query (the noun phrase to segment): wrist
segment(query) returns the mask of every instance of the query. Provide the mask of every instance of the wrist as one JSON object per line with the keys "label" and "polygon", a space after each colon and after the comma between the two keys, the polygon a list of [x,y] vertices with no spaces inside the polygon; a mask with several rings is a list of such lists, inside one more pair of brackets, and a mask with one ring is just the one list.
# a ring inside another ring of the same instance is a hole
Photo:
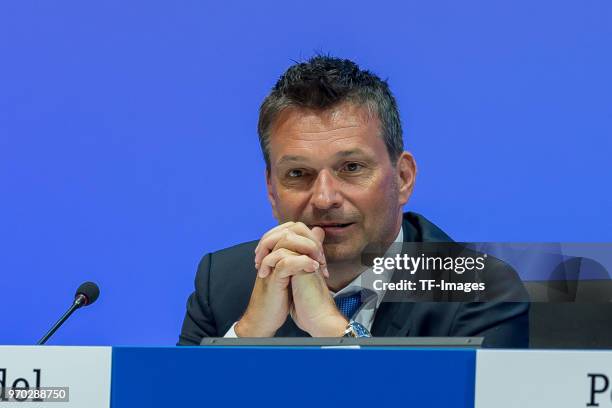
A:
{"label": "wrist", "polygon": [[322,320],[310,333],[312,337],[342,337],[344,333],[349,322],[343,314],[337,313],[339,314],[332,315]]}
{"label": "wrist", "polygon": [[267,329],[260,324],[254,323],[245,315],[237,322],[234,328],[234,331],[237,337],[273,337],[276,331]]}

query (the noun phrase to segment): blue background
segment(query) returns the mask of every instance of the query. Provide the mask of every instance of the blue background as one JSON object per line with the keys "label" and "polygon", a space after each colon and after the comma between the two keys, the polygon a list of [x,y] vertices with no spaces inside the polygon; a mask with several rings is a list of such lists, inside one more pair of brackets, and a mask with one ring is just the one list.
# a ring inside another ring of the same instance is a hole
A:
{"label": "blue background", "polygon": [[612,4],[608,0],[426,1],[257,2],[153,1],[54,2],[18,0],[0,2],[0,305],[2,312],[0,344],[33,344],[69,304],[75,289],[83,280],[97,280],[103,292],[97,304],[78,312],[49,342],[55,344],[175,344],[199,258],[206,252],[258,237],[274,224],[264,189],[264,166],[256,136],[257,108],[278,77],[292,62],[322,51],[349,58],[387,78],[397,97],[404,123],[406,148],[414,153],[419,167],[416,190],[407,208],[424,214],[460,241],[612,241],[612,194],[610,190],[612,135]]}

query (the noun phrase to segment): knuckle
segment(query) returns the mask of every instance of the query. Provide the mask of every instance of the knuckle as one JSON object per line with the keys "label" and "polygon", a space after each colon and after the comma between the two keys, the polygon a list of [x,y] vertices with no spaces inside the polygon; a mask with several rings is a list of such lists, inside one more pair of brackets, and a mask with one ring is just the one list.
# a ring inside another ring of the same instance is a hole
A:
{"label": "knuckle", "polygon": [[269,254],[261,260],[261,265],[264,266],[274,267],[275,264],[274,257]]}
{"label": "knuckle", "polygon": [[302,265],[308,266],[313,264],[313,261],[309,256],[305,255],[301,255],[300,257],[300,261]]}
{"label": "knuckle", "polygon": [[305,261],[303,260],[304,258],[308,259],[308,257],[304,255],[299,255],[289,250],[287,256],[283,257],[281,261],[277,264],[281,263],[281,269],[285,269],[289,270],[294,269],[300,269],[303,265]]}
{"label": "knuckle", "polygon": [[280,255],[284,257],[284,259],[289,256],[293,254],[294,253],[290,250],[286,248],[279,248],[278,251]]}
{"label": "knuckle", "polygon": [[287,231],[278,241],[276,246],[280,248],[280,247],[287,246],[291,244],[296,240],[295,235],[292,231]]}
{"label": "knuckle", "polygon": [[267,236],[269,235],[264,234],[261,238],[258,243],[258,248],[261,250],[266,244],[269,237]]}
{"label": "knuckle", "polygon": [[305,223],[301,222],[297,222],[294,224],[294,228],[302,230],[308,230],[308,228]]}
{"label": "knuckle", "polygon": [[276,264],[275,269],[281,270],[286,268],[287,266],[287,258],[281,258]]}

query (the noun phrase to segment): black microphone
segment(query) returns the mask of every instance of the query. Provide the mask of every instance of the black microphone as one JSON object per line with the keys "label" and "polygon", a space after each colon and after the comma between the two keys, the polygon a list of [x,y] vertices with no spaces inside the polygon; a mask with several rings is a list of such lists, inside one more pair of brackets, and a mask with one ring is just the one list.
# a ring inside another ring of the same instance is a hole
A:
{"label": "black microphone", "polygon": [[82,307],[87,306],[93,303],[98,299],[100,292],[98,285],[93,282],[85,282],[79,286],[75,294],[75,298],[70,308],[66,312],[40,340],[35,344],[39,345],[43,345],[71,315],[76,310]]}

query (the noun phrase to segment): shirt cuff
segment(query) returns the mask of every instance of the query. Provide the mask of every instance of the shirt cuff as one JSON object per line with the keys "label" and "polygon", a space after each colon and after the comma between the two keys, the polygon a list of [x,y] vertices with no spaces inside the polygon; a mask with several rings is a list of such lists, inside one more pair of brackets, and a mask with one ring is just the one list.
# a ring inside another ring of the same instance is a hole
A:
{"label": "shirt cuff", "polygon": [[229,329],[224,336],[224,338],[238,338],[237,334],[235,332],[235,327],[237,323],[236,321]]}

